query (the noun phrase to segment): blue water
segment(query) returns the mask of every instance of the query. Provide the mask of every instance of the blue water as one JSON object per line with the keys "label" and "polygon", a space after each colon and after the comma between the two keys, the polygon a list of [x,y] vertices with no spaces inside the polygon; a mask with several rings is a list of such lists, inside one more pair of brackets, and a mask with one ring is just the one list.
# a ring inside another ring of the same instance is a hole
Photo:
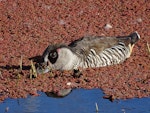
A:
{"label": "blue water", "polygon": [[98,89],[88,90],[81,89],[77,89],[75,90],[74,90],[67,96],[63,98],[59,98],[47,97],[45,93],[39,92],[40,96],[36,97],[30,96],[28,98],[24,99],[7,99],[2,103],[0,103],[0,113],[96,113],[96,110],[95,103],[97,103],[99,110],[99,112],[97,113],[150,113],[150,98],[143,98],[139,99],[135,98],[136,99],[121,100],[117,100],[113,102],[110,102],[109,100],[101,98],[104,96],[102,91]]}

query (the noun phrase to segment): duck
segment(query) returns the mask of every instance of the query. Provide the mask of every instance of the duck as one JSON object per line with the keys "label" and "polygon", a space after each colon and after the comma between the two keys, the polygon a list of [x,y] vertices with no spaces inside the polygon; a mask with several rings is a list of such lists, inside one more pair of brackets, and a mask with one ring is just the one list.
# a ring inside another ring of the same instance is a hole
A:
{"label": "duck", "polygon": [[38,72],[42,72],[45,73],[51,70],[71,70],[81,68],[90,68],[101,67],[119,64],[123,62],[130,57],[134,46],[138,41],[140,38],[140,36],[138,32],[136,31],[126,36],[85,36],[74,41],[67,45],[68,44],[61,44],[49,45],[44,51],[42,55],[43,62],[42,62],[40,67],[38,67]]}

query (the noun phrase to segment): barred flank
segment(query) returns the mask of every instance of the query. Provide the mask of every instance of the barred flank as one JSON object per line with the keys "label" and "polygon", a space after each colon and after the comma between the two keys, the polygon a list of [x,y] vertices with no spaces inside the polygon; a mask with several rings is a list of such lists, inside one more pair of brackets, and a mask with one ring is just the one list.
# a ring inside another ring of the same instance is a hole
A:
{"label": "barred flank", "polygon": [[119,63],[124,61],[130,53],[129,50],[130,49],[123,44],[124,43],[118,43],[120,44],[111,48],[106,49],[99,54],[96,53],[94,49],[91,49],[89,55],[85,58],[83,63],[82,66],[83,68],[92,67],[101,67],[110,65],[119,64]]}

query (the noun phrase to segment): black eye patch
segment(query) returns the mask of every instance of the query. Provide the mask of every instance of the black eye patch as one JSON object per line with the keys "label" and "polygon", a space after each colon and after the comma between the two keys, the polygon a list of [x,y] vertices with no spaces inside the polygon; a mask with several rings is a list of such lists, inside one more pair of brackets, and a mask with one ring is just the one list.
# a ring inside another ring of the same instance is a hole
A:
{"label": "black eye patch", "polygon": [[55,63],[58,57],[58,54],[56,50],[54,50],[50,52],[48,57],[49,61],[53,64]]}

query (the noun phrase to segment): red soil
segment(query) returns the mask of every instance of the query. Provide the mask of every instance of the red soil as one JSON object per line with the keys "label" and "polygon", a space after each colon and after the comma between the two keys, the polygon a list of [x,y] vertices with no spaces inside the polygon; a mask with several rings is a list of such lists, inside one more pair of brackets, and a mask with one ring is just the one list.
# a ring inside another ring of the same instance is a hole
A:
{"label": "red soil", "polygon": [[[76,87],[89,89],[96,88],[101,88],[106,95],[105,98],[118,99],[123,99],[137,97],[146,97],[150,96],[150,54],[148,51],[147,43],[150,43],[150,2],[147,0],[135,0],[137,1],[125,0],[122,1],[118,0],[115,1],[111,0],[90,0],[86,1],[76,0],[55,1],[51,0],[27,0],[29,1],[21,0],[0,0],[0,71],[0,99],[1,101],[9,97],[14,98],[26,97],[29,94],[37,96],[37,91],[41,91],[45,92],[50,91],[56,91],[65,88]],[[134,31],[138,31],[141,36],[140,40],[134,47],[131,57],[122,64],[102,68],[92,69],[87,69],[82,71],[82,76],[78,78],[74,78],[70,72],[54,72],[50,74],[39,75],[37,78],[29,79],[30,60],[28,58],[43,54],[42,53],[49,44],[60,43],[69,43],[74,40],[86,35],[105,35],[110,36],[127,35]],[[21,55],[23,58],[23,68],[22,72],[19,72],[19,64]],[[105,24],[109,24],[113,27],[107,30]],[[50,77],[53,73],[54,77]],[[67,83],[71,83],[71,85],[67,85]]]}

